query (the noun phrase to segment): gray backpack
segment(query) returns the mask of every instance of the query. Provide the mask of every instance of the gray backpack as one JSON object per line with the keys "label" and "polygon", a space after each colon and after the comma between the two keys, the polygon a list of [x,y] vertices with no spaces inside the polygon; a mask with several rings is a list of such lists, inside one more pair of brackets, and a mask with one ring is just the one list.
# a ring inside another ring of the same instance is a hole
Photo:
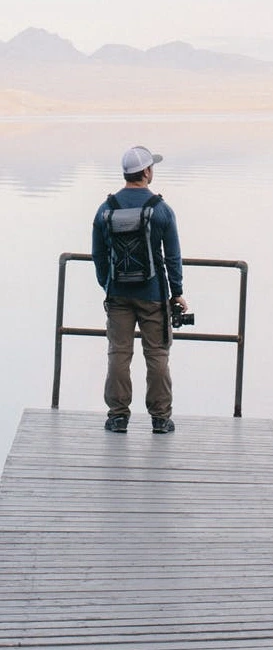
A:
{"label": "gray backpack", "polygon": [[163,199],[161,195],[154,195],[140,208],[121,208],[115,196],[109,194],[107,201],[109,207],[104,214],[104,218],[107,224],[110,246],[111,279],[119,283],[137,283],[144,282],[155,276],[155,268],[150,240],[151,226],[150,222],[154,206]]}

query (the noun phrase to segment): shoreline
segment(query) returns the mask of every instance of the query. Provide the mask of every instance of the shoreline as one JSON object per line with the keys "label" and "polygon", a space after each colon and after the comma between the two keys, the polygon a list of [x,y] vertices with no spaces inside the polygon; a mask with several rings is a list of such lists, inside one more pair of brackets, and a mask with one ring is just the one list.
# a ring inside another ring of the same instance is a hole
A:
{"label": "shoreline", "polygon": [[272,109],[249,109],[232,110],[228,109],[224,110],[214,110],[210,109],[166,112],[158,112],[148,111],[141,113],[131,113],[127,111],[96,112],[54,113],[14,114],[0,115],[0,125],[11,124],[63,122],[73,122],[77,123],[92,122],[164,122],[213,121],[269,121],[273,120],[273,106]]}

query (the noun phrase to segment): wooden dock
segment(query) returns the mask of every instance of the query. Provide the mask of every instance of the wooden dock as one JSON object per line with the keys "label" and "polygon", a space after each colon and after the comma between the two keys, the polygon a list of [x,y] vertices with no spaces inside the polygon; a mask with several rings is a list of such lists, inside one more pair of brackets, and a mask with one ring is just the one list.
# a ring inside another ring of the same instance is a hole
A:
{"label": "wooden dock", "polygon": [[249,650],[273,647],[273,422],[267,420],[176,417],[176,433],[165,435],[152,435],[149,418],[144,415],[133,417],[127,435],[104,432],[104,414],[47,410],[26,410],[23,416],[1,480],[1,512],[0,531],[1,565],[0,648],[120,650]]}

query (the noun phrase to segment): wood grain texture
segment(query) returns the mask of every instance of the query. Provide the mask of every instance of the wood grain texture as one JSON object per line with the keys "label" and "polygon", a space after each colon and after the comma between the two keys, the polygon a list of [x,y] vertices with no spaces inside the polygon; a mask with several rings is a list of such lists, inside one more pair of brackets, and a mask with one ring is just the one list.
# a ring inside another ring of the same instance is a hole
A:
{"label": "wood grain texture", "polygon": [[2,476],[0,496],[0,594],[0,648],[46,648],[130,650],[223,650],[273,648],[273,422],[266,420],[177,417],[175,434],[152,435],[150,420],[146,415],[132,416],[127,435],[104,432],[104,416],[100,413],[45,410],[25,410]]}

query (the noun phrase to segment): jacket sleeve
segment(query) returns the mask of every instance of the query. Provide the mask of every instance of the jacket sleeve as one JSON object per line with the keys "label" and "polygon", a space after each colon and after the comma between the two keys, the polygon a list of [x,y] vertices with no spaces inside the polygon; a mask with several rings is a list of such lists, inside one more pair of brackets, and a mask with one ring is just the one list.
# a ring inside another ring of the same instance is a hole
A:
{"label": "jacket sleeve", "polygon": [[171,208],[165,204],[167,209],[168,215],[165,225],[163,237],[163,244],[165,261],[170,289],[172,297],[176,297],[183,294],[183,274],[181,252],[175,214]]}
{"label": "jacket sleeve", "polygon": [[103,287],[106,292],[107,289],[109,270],[109,258],[108,251],[107,242],[104,231],[103,214],[102,208],[100,208],[97,213],[94,220],[93,224],[92,239],[92,255],[95,266],[97,279],[99,284]]}

